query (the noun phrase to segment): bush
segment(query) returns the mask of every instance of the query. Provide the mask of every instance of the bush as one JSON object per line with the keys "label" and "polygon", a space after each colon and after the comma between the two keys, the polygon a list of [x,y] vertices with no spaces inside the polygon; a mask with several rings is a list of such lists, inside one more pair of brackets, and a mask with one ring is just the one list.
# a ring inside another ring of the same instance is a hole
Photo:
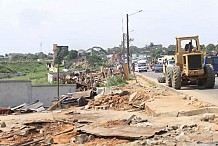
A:
{"label": "bush", "polygon": [[127,81],[123,79],[124,78],[120,75],[115,75],[117,76],[109,77],[107,81],[107,85],[105,86],[122,86],[128,83],[127,82]]}

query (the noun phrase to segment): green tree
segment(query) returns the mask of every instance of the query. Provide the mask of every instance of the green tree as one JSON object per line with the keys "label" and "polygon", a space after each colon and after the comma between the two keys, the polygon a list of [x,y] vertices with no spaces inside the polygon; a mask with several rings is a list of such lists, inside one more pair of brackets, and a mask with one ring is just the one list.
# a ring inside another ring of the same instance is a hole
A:
{"label": "green tree", "polygon": [[204,44],[202,45],[200,45],[200,50],[202,51],[206,51],[206,48]]}
{"label": "green tree", "polygon": [[47,57],[47,55],[42,52],[39,52],[38,54],[38,58],[41,59],[46,59]]}
{"label": "green tree", "polygon": [[101,57],[96,55],[91,55],[93,56],[90,56],[87,60],[90,66],[91,64],[91,66],[102,65],[103,63],[103,59]]}
{"label": "green tree", "polygon": [[169,45],[168,48],[169,51],[176,50],[176,45]]}
{"label": "green tree", "polygon": [[28,55],[27,53],[26,59],[31,60],[31,61],[39,59],[38,55],[29,53]]}
{"label": "green tree", "polygon": [[218,52],[218,43],[215,47],[215,51]]}
{"label": "green tree", "polygon": [[70,50],[67,56],[66,57],[67,61],[72,61],[72,60],[77,58],[78,51],[74,50]]}
{"label": "green tree", "polygon": [[206,47],[206,51],[209,52],[216,50],[215,49],[215,45],[213,44],[208,44]]}

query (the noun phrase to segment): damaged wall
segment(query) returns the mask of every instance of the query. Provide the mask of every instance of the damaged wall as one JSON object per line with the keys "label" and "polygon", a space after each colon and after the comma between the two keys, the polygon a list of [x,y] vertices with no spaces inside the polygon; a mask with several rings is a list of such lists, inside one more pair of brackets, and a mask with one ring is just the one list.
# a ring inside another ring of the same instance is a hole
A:
{"label": "damaged wall", "polygon": [[[43,102],[44,106],[50,106],[55,97],[57,97],[57,85],[32,85],[30,80],[0,80],[0,107],[13,107],[19,105],[23,103],[28,103],[32,102],[36,100],[41,100],[39,101]],[[76,88],[76,85],[74,84],[63,84],[65,85],[60,85],[60,95],[72,92],[75,92]]]}
{"label": "damaged wall", "polygon": [[1,80],[0,83],[0,107],[6,107],[10,106],[11,107],[21,104],[25,102],[29,103],[31,100],[31,81],[25,80]]}
{"label": "damaged wall", "polygon": [[[48,106],[52,105],[52,101],[54,100],[54,97],[57,97],[57,85],[33,85],[32,88],[32,101],[39,100],[44,103],[43,104],[44,106]],[[76,91],[76,84],[64,84],[59,86],[60,88],[60,96],[67,93],[71,93]]]}

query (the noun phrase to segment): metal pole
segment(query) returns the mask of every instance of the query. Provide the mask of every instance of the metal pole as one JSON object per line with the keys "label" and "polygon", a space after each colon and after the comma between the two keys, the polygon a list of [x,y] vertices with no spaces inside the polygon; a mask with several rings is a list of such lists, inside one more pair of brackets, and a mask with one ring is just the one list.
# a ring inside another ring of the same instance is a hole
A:
{"label": "metal pole", "polygon": [[129,17],[128,19],[128,14],[126,14],[127,20],[127,60],[128,70],[130,74],[129,58],[130,56],[129,47],[129,28],[128,24],[129,20],[128,21]]}
{"label": "metal pole", "polygon": [[60,93],[59,90],[60,92],[59,85],[59,77],[60,79],[59,70],[59,65],[58,63],[58,68],[57,69],[58,75],[57,79],[58,87],[57,91],[58,101],[60,100],[60,95],[59,97]]}

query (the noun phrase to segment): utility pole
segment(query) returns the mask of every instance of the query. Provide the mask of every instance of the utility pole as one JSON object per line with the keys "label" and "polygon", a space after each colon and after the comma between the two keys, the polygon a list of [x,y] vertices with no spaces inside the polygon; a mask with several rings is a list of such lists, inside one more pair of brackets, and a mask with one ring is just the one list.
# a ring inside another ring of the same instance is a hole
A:
{"label": "utility pole", "polygon": [[127,63],[129,72],[130,74],[130,63],[129,65],[130,56],[129,43],[129,16],[136,14],[140,12],[142,12],[142,10],[138,11],[129,15],[127,14],[126,13],[127,25]]}
{"label": "utility pole", "polygon": [[129,48],[129,25],[128,24],[129,20],[129,16],[130,15],[126,14],[127,24],[127,60],[128,70],[130,74],[130,68],[129,59],[130,55]]}

